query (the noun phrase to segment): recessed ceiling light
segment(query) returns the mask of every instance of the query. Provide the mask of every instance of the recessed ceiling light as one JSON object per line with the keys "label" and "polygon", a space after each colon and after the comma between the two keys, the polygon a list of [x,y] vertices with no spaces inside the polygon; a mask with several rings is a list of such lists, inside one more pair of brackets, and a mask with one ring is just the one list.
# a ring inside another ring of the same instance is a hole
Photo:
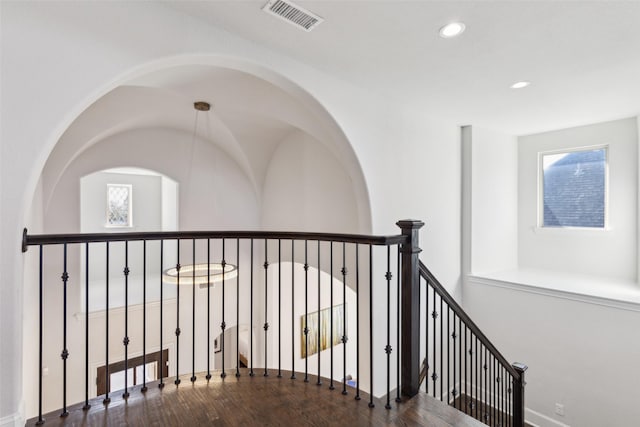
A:
{"label": "recessed ceiling light", "polygon": [[532,83],[528,81],[520,81],[511,85],[511,88],[514,89],[519,89],[524,88],[530,85]]}
{"label": "recessed ceiling light", "polygon": [[454,22],[446,25],[439,29],[439,33],[442,38],[450,38],[455,37],[461,34],[465,29],[465,25],[461,22]]}

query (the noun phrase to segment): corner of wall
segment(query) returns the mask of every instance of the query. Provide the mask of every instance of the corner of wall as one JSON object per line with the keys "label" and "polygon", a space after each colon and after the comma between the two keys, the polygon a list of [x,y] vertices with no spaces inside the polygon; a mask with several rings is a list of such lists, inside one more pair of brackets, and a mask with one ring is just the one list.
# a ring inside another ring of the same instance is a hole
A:
{"label": "corner of wall", "polygon": [[636,255],[637,259],[636,282],[640,285],[640,115],[636,117],[636,143],[638,147],[638,152],[637,167],[636,167],[638,183],[637,189],[638,193],[638,201],[637,214],[636,214],[638,223],[637,228]]}
{"label": "corner of wall", "polygon": [[19,405],[18,411],[12,414],[0,418],[0,427],[22,427],[25,425],[26,421],[24,417],[24,400],[22,399]]}

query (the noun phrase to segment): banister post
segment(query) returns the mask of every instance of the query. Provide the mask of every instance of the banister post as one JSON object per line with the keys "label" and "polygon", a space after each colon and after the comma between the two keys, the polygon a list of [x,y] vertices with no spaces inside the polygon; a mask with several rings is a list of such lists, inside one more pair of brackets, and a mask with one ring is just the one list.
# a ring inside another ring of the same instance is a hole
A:
{"label": "banister post", "polygon": [[402,258],[401,265],[401,308],[401,393],[410,398],[418,393],[420,382],[420,302],[419,261],[418,256],[421,251],[419,244],[419,231],[425,224],[420,220],[402,220],[397,222],[397,226],[401,228],[402,234],[408,236],[408,242],[401,247]]}
{"label": "banister post", "polygon": [[513,425],[519,427],[524,427],[525,425],[525,372],[528,368],[525,364],[519,363],[513,363],[512,365],[519,375],[519,380],[514,380],[513,389]]}

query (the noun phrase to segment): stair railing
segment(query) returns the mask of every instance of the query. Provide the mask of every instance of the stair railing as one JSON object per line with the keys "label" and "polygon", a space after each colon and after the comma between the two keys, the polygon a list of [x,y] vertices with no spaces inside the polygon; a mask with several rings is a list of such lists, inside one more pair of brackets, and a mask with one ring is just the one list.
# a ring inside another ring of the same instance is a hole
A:
{"label": "stair railing", "polygon": [[510,364],[421,261],[419,267],[423,308],[423,326],[421,330],[426,349],[424,391],[487,424],[493,426],[524,426],[524,374],[527,369],[526,365],[519,363]]}
{"label": "stair railing", "polygon": [[[37,424],[44,424],[43,407],[61,408],[60,417],[69,415],[69,400],[86,411],[99,401],[90,386],[96,379],[90,371],[97,360],[104,365],[102,381],[107,387],[100,403],[110,404],[110,366],[123,361],[126,373],[130,359],[142,357],[143,370],[148,353],[160,354],[157,386],[162,388],[170,375],[178,386],[183,375],[189,374],[192,383],[200,376],[209,381],[214,369],[224,378],[230,365],[236,377],[241,376],[240,365],[248,365],[248,375],[268,375],[271,368],[282,378],[286,369],[292,381],[303,374],[305,382],[328,380],[330,391],[341,385],[343,395],[353,393],[356,400],[368,397],[368,406],[374,408],[374,396],[386,396],[385,408],[391,409],[391,393],[395,389],[397,403],[420,392],[422,361],[426,360],[425,391],[470,415],[466,401],[494,412],[485,422],[524,426],[524,365],[510,365],[419,260],[418,234],[423,222],[411,220],[398,221],[402,234],[385,236],[320,233],[233,231],[117,233],[33,235],[23,232],[23,253],[31,246],[38,247],[38,399]],[[133,392],[145,392],[148,385],[143,371],[143,383],[133,386],[124,374],[123,400]],[[248,355],[240,352],[240,330],[243,325],[249,329]],[[90,321],[98,292],[99,322]],[[60,321],[58,337],[48,332]],[[454,373],[442,376],[444,362]],[[469,350],[476,361],[475,365],[466,357]],[[77,302],[82,294],[84,315]],[[62,377],[61,385],[46,384]],[[447,345],[443,345],[445,324],[447,329]],[[114,292],[121,300],[114,308]],[[52,375],[45,378],[45,365]],[[75,368],[70,376],[68,362]],[[62,362],[54,362],[57,353]],[[485,380],[476,380],[482,372]]]}

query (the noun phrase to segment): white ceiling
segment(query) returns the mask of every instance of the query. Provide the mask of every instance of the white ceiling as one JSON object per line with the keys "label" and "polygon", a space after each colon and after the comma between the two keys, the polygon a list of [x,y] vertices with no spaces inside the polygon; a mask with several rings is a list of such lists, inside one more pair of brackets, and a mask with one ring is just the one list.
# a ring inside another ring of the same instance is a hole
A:
{"label": "white ceiling", "polygon": [[[462,125],[470,124],[519,135],[632,116],[640,114],[640,1],[388,1],[296,1],[299,5],[323,17],[325,21],[309,34],[262,11],[265,0],[240,1],[172,1],[165,3],[173,8],[306,63],[318,69],[436,118]],[[443,39],[438,36],[440,26],[454,20],[464,21],[467,30],[456,39]],[[510,89],[509,85],[520,80],[532,81],[531,87],[519,90]]]}

